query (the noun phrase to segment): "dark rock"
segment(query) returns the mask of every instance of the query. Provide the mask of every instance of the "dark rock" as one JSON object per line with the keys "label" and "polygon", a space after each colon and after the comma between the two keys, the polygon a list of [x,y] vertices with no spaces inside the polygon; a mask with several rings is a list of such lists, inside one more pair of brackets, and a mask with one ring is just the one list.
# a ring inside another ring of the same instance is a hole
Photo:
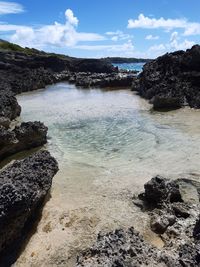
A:
{"label": "dark rock", "polygon": [[144,185],[145,190],[144,197],[147,202],[156,206],[162,205],[163,203],[170,202],[180,202],[182,201],[181,196],[179,191],[179,187],[176,183],[176,182],[164,178],[160,176],[155,176],[157,177],[152,178],[149,182]]}
{"label": "dark rock", "polygon": [[[149,244],[132,228],[125,230],[117,230],[104,235],[100,234],[94,246],[80,253],[77,259],[77,266],[88,267],[100,267],[105,266],[109,267],[118,266],[130,267],[141,266],[179,267],[191,267],[200,266],[200,245],[199,241],[200,235],[200,224],[199,215],[200,205],[197,197],[191,198],[191,194],[198,192],[199,193],[200,183],[187,179],[180,179],[172,181],[158,176],[145,184],[145,192],[140,195],[140,201],[149,202],[152,210],[146,210],[150,217],[150,225],[152,230],[160,236],[164,244],[163,248],[158,249]],[[142,209],[146,205],[141,205]],[[187,188],[189,189],[187,194]]]}
{"label": "dark rock", "polygon": [[65,80],[69,80],[71,73],[85,72],[98,73],[111,73],[116,72],[116,69],[107,61],[103,59],[84,59],[74,58],[62,55],[50,54],[38,51],[31,51],[31,53],[21,52],[17,51],[1,50],[0,53],[0,74],[1,78],[0,85],[0,91],[11,90],[16,94],[33,90],[45,87],[45,86],[56,82]]}
{"label": "dark rock", "polygon": [[185,244],[181,246],[179,253],[179,258],[178,263],[181,264],[177,266],[190,267],[196,267],[200,266],[200,243],[191,243],[189,244]]}
{"label": "dark rock", "polygon": [[151,228],[155,233],[159,234],[163,234],[166,230],[168,226],[172,226],[175,222],[176,220],[175,216],[171,213],[169,213],[164,210],[157,210],[159,211],[154,211],[152,214],[150,223],[151,227]]}
{"label": "dark rock", "polygon": [[7,91],[1,91],[0,89],[0,117],[3,118],[1,117],[5,118],[4,121],[7,117],[10,120],[12,120],[19,116],[21,112],[21,108],[17,102],[17,101],[15,97],[12,92],[5,90]]}
{"label": "dark rock", "polygon": [[157,254],[157,250],[150,245],[146,243],[140,235],[132,227],[127,230],[119,229],[107,234],[99,234],[97,240],[96,244],[88,250],[84,251],[78,256],[77,261],[77,266],[98,267],[106,266],[113,267],[121,266],[125,267],[132,266],[157,266],[159,256]]}
{"label": "dark rock", "polygon": [[9,118],[4,117],[0,117],[0,126],[2,126],[6,128],[6,129],[9,128],[11,122]]}
{"label": "dark rock", "polygon": [[46,143],[47,141],[47,127],[43,124],[39,122],[26,122],[28,123],[23,123],[12,131],[8,130],[1,126],[0,127],[0,160],[4,159],[6,157],[14,154],[18,152],[36,147],[40,146]]}
{"label": "dark rock", "polygon": [[172,209],[173,209],[175,214],[177,217],[181,217],[185,218],[185,219],[189,217],[190,215],[189,207],[186,207],[188,206],[184,204],[186,203],[173,203],[172,205]]}
{"label": "dark rock", "polygon": [[84,73],[77,73],[72,76],[69,80],[70,83],[75,83],[77,87],[78,86],[86,88],[92,87],[105,88],[131,88],[133,81],[136,77],[135,74],[123,73],[119,72],[119,73],[112,72],[114,73],[86,73],[82,72]]}
{"label": "dark rock", "polygon": [[193,235],[195,239],[200,240],[200,218],[198,218],[195,225],[193,232]]}
{"label": "dark rock", "polygon": [[6,250],[21,234],[21,232],[29,218],[35,213],[38,206],[43,202],[45,197],[49,191],[51,186],[53,176],[55,175],[58,170],[57,162],[50,155],[48,151],[41,151],[23,160],[17,161],[5,168],[0,173],[0,252]]}
{"label": "dark rock", "polygon": [[181,103],[180,98],[176,97],[172,97],[168,96],[170,97],[164,96],[165,97],[160,96],[156,96],[151,100],[151,104],[152,103],[155,110],[168,110],[181,108],[182,104],[182,101]]}
{"label": "dark rock", "polygon": [[185,52],[183,51],[179,51],[172,53],[168,53],[158,58],[147,63],[143,68],[143,72],[139,76],[139,85],[137,85],[137,89],[140,95],[147,99],[152,100],[155,109],[174,109],[179,108],[187,104],[191,107],[196,108],[200,108],[200,45],[196,45],[189,49]]}

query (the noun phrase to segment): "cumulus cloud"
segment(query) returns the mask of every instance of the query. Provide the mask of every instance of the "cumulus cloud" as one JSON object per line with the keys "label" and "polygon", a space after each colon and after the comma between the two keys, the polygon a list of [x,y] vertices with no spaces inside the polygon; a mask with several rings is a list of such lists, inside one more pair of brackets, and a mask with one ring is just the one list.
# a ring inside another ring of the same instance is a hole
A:
{"label": "cumulus cloud", "polygon": [[15,2],[0,1],[0,15],[13,14],[20,13],[24,11],[24,9],[22,5]]}
{"label": "cumulus cloud", "polygon": [[162,17],[158,19],[149,17],[147,17],[143,14],[140,14],[136,20],[130,19],[129,18],[127,28],[131,29],[134,28],[153,29],[157,29],[161,28],[166,30],[170,30],[178,28],[183,29],[184,29],[184,35],[188,36],[191,35],[195,35],[200,34],[200,23],[194,22],[190,22],[186,19],[185,18],[179,19],[169,19],[171,18],[166,19]]}
{"label": "cumulus cloud", "polygon": [[147,52],[150,56],[152,54],[155,56],[153,57],[159,56],[167,52],[171,52],[177,50],[185,50],[192,47],[195,43],[195,42],[186,39],[182,40],[181,41],[181,37],[180,37],[178,32],[174,31],[171,35],[168,43],[164,44],[154,45],[149,48]]}
{"label": "cumulus cloud", "polygon": [[56,22],[54,24],[41,26],[42,27],[32,27],[16,25],[4,24],[0,24],[0,32],[9,32],[7,31],[13,32],[10,37],[10,41],[11,41],[20,45],[38,48],[42,48],[47,46],[64,47],[70,47],[75,46],[78,42],[95,41],[105,40],[105,37],[101,35],[96,33],[92,33],[78,32],[76,28],[77,28],[78,24],[78,18],[75,17],[72,10],[66,9],[65,16],[66,20],[64,24]]}
{"label": "cumulus cloud", "polygon": [[170,41],[170,47],[174,50],[185,50],[192,47],[195,43],[192,41],[190,41],[186,39],[181,42],[178,40],[180,40],[178,32],[174,32],[171,34]]}
{"label": "cumulus cloud", "polygon": [[162,17],[158,19],[147,17],[144,16],[144,14],[140,14],[136,20],[130,19],[128,21],[128,28],[141,28],[152,29],[161,28],[170,29],[177,28],[181,28],[185,27],[186,22],[187,23],[185,19],[166,19],[162,18]]}
{"label": "cumulus cloud", "polygon": [[158,40],[159,38],[159,36],[148,35],[144,38],[147,40]]}
{"label": "cumulus cloud", "polygon": [[77,26],[79,21],[78,21],[77,17],[75,17],[72,10],[71,9],[67,9],[65,13],[66,19],[71,25],[73,25]]}

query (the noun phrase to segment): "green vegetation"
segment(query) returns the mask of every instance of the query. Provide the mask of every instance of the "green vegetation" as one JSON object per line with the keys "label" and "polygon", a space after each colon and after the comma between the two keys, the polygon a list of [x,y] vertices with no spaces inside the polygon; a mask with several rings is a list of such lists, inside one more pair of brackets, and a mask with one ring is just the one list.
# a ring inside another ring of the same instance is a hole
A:
{"label": "green vegetation", "polygon": [[21,52],[30,55],[38,54],[40,55],[58,57],[63,59],[69,56],[66,56],[61,54],[51,53],[47,53],[43,51],[38,50],[33,48],[24,47],[26,48],[24,48],[16,44],[0,39],[0,51],[3,50],[18,52]]}
{"label": "green vegetation", "polygon": [[6,50],[18,52],[23,52],[27,54],[31,54],[38,53],[41,52],[35,49],[25,48],[24,48],[16,44],[11,43],[3,40],[0,40],[0,50]]}

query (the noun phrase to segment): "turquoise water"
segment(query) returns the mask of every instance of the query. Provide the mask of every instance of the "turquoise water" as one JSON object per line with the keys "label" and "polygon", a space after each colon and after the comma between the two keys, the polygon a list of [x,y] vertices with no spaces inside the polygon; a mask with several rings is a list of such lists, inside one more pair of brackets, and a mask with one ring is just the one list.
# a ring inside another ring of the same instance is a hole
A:
{"label": "turquoise water", "polygon": [[131,70],[135,70],[140,72],[141,70],[142,72],[142,69],[145,63],[124,63],[120,64],[113,64],[114,66],[119,68],[120,69]]}

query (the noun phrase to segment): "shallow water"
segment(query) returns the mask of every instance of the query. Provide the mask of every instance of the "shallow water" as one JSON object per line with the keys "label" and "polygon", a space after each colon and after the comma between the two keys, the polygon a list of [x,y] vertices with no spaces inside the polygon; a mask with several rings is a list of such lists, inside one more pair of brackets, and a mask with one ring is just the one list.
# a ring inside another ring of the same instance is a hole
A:
{"label": "shallow water", "polygon": [[145,63],[141,62],[137,63],[125,63],[113,64],[114,66],[120,68],[118,69],[127,70],[135,70],[141,72],[143,67]]}
{"label": "shallow water", "polygon": [[146,101],[128,90],[109,91],[78,89],[66,83],[61,83],[47,88],[18,96],[18,100],[22,108],[22,119],[26,121],[41,120],[49,127],[49,140],[47,148],[59,161],[60,170],[54,179],[50,200],[45,205],[42,218],[37,228],[37,232],[31,237],[26,247],[15,266],[74,266],[75,258],[77,251],[93,243],[99,230],[106,231],[111,230],[117,227],[128,227],[133,225],[140,231],[145,234],[146,239],[157,245],[162,245],[157,237],[147,231],[148,218],[132,205],[131,196],[142,190],[143,184],[153,176],[159,174],[173,178],[183,176],[197,178],[200,173],[199,163],[200,155],[200,128],[199,119],[200,111],[187,108],[166,113],[152,112],[151,107]]}

